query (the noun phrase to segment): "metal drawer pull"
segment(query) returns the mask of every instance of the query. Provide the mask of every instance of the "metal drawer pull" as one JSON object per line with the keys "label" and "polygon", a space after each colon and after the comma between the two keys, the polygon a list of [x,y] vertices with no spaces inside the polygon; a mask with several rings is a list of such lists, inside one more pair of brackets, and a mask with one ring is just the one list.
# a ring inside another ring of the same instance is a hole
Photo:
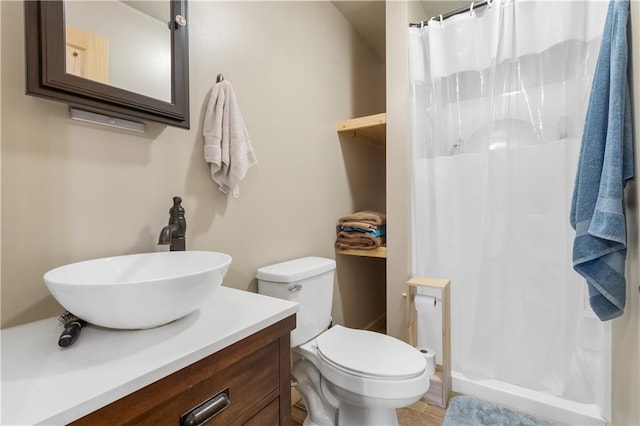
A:
{"label": "metal drawer pull", "polygon": [[230,405],[229,388],[226,389],[202,403],[185,414],[181,416],[180,422],[181,426],[198,426],[205,423],[226,409]]}

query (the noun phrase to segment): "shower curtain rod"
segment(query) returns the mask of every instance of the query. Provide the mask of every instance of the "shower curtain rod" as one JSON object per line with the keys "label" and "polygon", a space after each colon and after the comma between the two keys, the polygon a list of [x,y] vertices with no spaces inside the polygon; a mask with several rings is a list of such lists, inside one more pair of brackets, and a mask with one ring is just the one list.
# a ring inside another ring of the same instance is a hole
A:
{"label": "shower curtain rod", "polygon": [[433,17],[428,20],[423,21],[419,23],[410,23],[409,26],[412,27],[423,27],[428,25],[431,20],[435,20],[442,21],[456,15],[470,11],[473,6],[473,10],[474,9],[486,6],[490,3],[488,0],[481,1],[472,3],[468,6],[464,7]]}

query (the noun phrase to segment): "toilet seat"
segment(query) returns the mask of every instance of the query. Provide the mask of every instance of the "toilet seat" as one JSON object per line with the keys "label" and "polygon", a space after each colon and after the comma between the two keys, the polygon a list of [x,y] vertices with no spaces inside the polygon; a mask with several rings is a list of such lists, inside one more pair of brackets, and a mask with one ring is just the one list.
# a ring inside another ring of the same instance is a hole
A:
{"label": "toilet seat", "polygon": [[[363,400],[374,401],[376,406],[391,405],[404,401],[408,405],[427,392],[429,385],[429,374],[425,359],[416,349],[405,343],[392,337],[364,330],[355,330],[339,326],[335,326],[293,350],[303,358],[311,361],[339,399],[360,406],[358,402]],[[405,405],[393,405],[397,408]]]}
{"label": "toilet seat", "polygon": [[379,333],[363,330],[352,329],[336,325],[316,338],[316,344],[319,357],[326,363],[347,374],[359,377],[380,380],[397,380],[410,379],[422,375],[426,368],[426,361],[413,347],[395,338]]}

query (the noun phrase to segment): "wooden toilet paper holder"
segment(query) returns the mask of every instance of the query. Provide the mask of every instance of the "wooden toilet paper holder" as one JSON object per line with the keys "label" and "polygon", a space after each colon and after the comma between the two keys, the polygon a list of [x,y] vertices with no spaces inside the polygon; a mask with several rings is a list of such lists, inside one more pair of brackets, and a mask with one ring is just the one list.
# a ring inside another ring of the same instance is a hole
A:
{"label": "wooden toilet paper holder", "polygon": [[447,405],[451,388],[451,344],[450,321],[450,280],[445,279],[417,276],[413,276],[407,282],[406,298],[407,310],[408,343],[416,348],[418,343],[417,334],[417,313],[414,302],[414,298],[417,293],[417,287],[429,287],[440,292],[440,297],[438,297],[442,302],[442,351],[441,358],[442,364],[437,364],[435,373],[430,378],[430,386],[428,391],[422,399],[427,403],[441,407],[446,407]]}

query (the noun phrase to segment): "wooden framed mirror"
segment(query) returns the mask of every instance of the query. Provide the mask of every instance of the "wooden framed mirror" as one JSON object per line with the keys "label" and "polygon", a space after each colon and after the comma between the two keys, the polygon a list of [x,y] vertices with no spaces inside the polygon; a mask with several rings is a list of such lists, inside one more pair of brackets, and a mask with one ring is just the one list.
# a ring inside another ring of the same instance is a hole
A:
{"label": "wooden framed mirror", "polygon": [[[135,118],[163,123],[189,129],[188,33],[186,0],[114,0],[98,2],[73,0],[44,0],[40,1],[25,1],[25,15],[27,70],[27,94],[63,102],[80,109],[127,119]],[[148,26],[153,33],[142,33]],[[126,49],[130,57],[123,56]],[[159,12],[152,11],[154,5]],[[90,22],[95,22],[96,27],[91,26]]]}

